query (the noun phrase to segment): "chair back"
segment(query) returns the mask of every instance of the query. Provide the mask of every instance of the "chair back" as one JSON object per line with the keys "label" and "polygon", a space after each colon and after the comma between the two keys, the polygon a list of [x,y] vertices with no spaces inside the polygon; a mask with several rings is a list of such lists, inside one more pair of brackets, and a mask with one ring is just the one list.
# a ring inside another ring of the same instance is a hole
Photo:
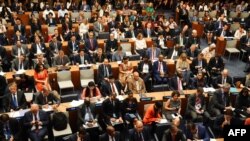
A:
{"label": "chair back", "polygon": [[69,71],[59,71],[61,72],[57,72],[57,81],[59,82],[63,81],[67,81],[71,80],[71,72]]}

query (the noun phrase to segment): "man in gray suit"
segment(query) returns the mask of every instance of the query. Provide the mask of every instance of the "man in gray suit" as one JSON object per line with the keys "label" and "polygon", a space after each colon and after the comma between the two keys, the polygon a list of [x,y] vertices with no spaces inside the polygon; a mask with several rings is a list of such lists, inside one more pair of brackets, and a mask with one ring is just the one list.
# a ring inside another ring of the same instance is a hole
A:
{"label": "man in gray suit", "polygon": [[98,36],[99,31],[100,32],[104,32],[104,28],[101,17],[99,17],[97,21],[93,24],[94,28],[95,36]]}
{"label": "man in gray suit", "polygon": [[122,50],[122,46],[121,48],[120,46],[116,52],[115,51],[112,57],[112,61],[122,61],[122,60],[126,55],[126,53]]}
{"label": "man in gray suit", "polygon": [[17,58],[15,57],[19,57],[21,54],[25,56],[26,57],[30,56],[29,55],[29,51],[27,46],[23,44],[22,44],[20,40],[19,40],[15,43],[17,44],[13,46],[12,49],[11,53],[12,57]]}
{"label": "man in gray suit", "polygon": [[12,70],[14,71],[25,70],[29,69],[29,62],[24,55],[21,54],[20,57],[14,59],[12,63]]}
{"label": "man in gray suit", "polygon": [[65,51],[61,50],[60,49],[59,54],[56,58],[55,56],[54,62],[54,66],[69,66],[70,65],[70,61],[68,56],[64,54],[64,52]]}
{"label": "man in gray suit", "polygon": [[151,48],[148,48],[146,52],[146,55],[149,56],[149,57],[151,61],[158,60],[158,56],[162,53],[161,52],[160,48],[158,48],[156,43],[154,43]]}

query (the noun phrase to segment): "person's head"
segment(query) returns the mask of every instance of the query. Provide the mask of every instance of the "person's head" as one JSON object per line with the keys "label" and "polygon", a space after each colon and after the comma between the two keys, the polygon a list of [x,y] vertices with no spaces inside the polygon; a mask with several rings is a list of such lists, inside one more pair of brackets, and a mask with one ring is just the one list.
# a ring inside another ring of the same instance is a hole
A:
{"label": "person's head", "polygon": [[149,60],[149,56],[148,55],[144,55],[143,60],[143,61],[147,63]]}
{"label": "person's head", "polygon": [[57,37],[56,36],[52,36],[52,42],[56,43],[57,41]]}
{"label": "person's head", "polygon": [[127,93],[128,95],[129,100],[130,99],[135,98],[133,96],[133,92],[129,90]]}
{"label": "person's head", "polygon": [[58,35],[59,33],[57,28],[55,28],[54,31],[54,35]]}
{"label": "person's head", "polygon": [[159,111],[160,110],[161,110],[163,105],[162,102],[156,101],[158,102],[155,102],[154,106],[155,110]]}
{"label": "person's head", "polygon": [[225,83],[222,88],[223,88],[223,92],[225,93],[229,93],[231,85],[229,83]]}
{"label": "person's head", "polygon": [[95,83],[92,81],[91,80],[88,84],[88,88],[92,90],[95,88]]}
{"label": "person's head", "polygon": [[78,131],[78,135],[81,140],[85,140],[85,139],[87,135],[87,133],[84,127],[81,126]]}
{"label": "person's head", "polygon": [[110,40],[114,40],[114,34],[112,32],[110,35]]}
{"label": "person's head", "polygon": [[17,91],[17,84],[13,82],[14,83],[9,84],[9,89],[12,94],[16,93]]}
{"label": "person's head", "polygon": [[202,87],[198,87],[196,93],[197,96],[199,96],[203,94],[203,92],[204,92]]}
{"label": "person's head", "polygon": [[19,47],[21,47],[22,44],[20,40],[17,40],[16,42],[16,46]]}
{"label": "person's head", "polygon": [[140,77],[139,78],[139,73],[138,72],[134,72],[133,75],[135,81],[138,81]]}
{"label": "person's head", "polygon": [[39,54],[37,57],[39,63],[42,63],[44,58],[43,55],[44,54]]}
{"label": "person's head", "polygon": [[147,23],[147,28],[150,29],[151,29],[152,25],[151,23]]}
{"label": "person's head", "polygon": [[247,97],[249,96],[249,91],[247,87],[244,87],[239,94],[240,96]]}
{"label": "person's head", "polygon": [[227,77],[229,73],[228,70],[229,69],[224,69],[221,74],[223,77]]}
{"label": "person's head", "polygon": [[40,63],[38,63],[35,68],[35,70],[37,73],[43,71],[44,69],[44,65]]}
{"label": "person's head", "polygon": [[248,37],[250,37],[250,30],[248,30]]}
{"label": "person's head", "polygon": [[143,40],[143,36],[142,33],[140,33],[137,35],[137,39],[141,40],[142,38]]}
{"label": "person's head", "polygon": [[10,118],[8,114],[5,113],[1,115],[0,118],[1,122],[4,123],[8,122]]}
{"label": "person's head", "polygon": [[100,23],[102,22],[102,18],[100,17],[99,16],[97,21]]}
{"label": "person's head", "polygon": [[93,39],[94,37],[94,33],[93,32],[89,32],[88,36],[89,36],[90,39]]}
{"label": "person's head", "polygon": [[130,31],[134,30],[134,26],[132,25],[130,25],[129,28]]}
{"label": "person's head", "polygon": [[173,91],[171,95],[172,99],[175,101],[177,101],[180,96],[180,95],[179,91]]}
{"label": "person's head", "polygon": [[161,53],[158,58],[158,60],[162,62],[164,58],[164,57]]}
{"label": "person's head", "polygon": [[74,42],[76,41],[76,36],[73,34],[71,37],[71,41],[75,41]]}
{"label": "person's head", "polygon": [[200,62],[203,58],[204,57],[203,53],[199,53],[201,54],[198,54],[198,59]]}
{"label": "person's head", "polygon": [[180,58],[182,61],[186,61],[187,58],[187,54],[186,53],[182,53],[180,56]]}
{"label": "person's head", "polygon": [[48,96],[49,95],[49,91],[46,85],[44,85],[42,91],[43,95]]}
{"label": "person's head", "polygon": [[107,134],[113,137],[115,136],[115,128],[114,127],[109,125],[110,126],[107,126],[106,130]]}
{"label": "person's head", "polygon": [[143,125],[142,121],[138,120],[137,120],[135,124],[135,130],[138,132],[142,132],[143,130]]}
{"label": "person's head", "polygon": [[127,64],[129,60],[130,59],[126,56],[124,56],[123,59],[123,63]]}
{"label": "person's head", "polygon": [[35,37],[35,42],[38,43],[40,43],[40,37],[38,36]]}
{"label": "person's head", "polygon": [[198,72],[197,75],[197,79],[199,80],[203,78],[203,73],[202,72]]}
{"label": "person's head", "polygon": [[170,132],[172,136],[176,136],[178,132],[179,129],[178,128],[176,125],[172,124],[171,126],[170,124]]}
{"label": "person's head", "polygon": [[197,30],[193,29],[195,30],[192,30],[192,35],[193,37],[197,37]]}
{"label": "person's head", "polygon": [[59,51],[59,56],[62,57],[64,56],[64,51],[62,50]]}
{"label": "person's head", "polygon": [[173,118],[172,120],[172,124],[178,127],[179,127],[181,122],[180,119],[181,121],[180,117],[176,116],[178,117]]}
{"label": "person's head", "polygon": [[197,129],[198,130],[196,125],[192,122],[191,122],[187,124],[187,127],[189,131],[193,134],[197,133]]}
{"label": "person's head", "polygon": [[113,102],[116,98],[116,95],[117,94],[113,93],[110,95],[110,98]]}
{"label": "person's head", "polygon": [[231,121],[232,117],[233,117],[233,113],[232,109],[226,109],[224,112],[224,117],[227,121]]}
{"label": "person's head", "polygon": [[213,42],[211,45],[210,43],[209,50],[210,52],[214,50],[215,50],[216,46]]}
{"label": "person's head", "polygon": [[97,50],[97,54],[100,55],[104,54],[103,53],[103,52],[102,48],[98,48]]}
{"label": "person's head", "polygon": [[21,19],[19,18],[16,19],[16,24],[19,25],[21,24]]}
{"label": "person's head", "polygon": [[79,51],[79,55],[82,56],[84,56],[85,52],[84,53],[84,49],[80,49]]}
{"label": "person's head", "polygon": [[223,27],[224,32],[225,31],[229,29],[227,28],[229,28],[227,24],[226,23]]}
{"label": "person's head", "polygon": [[37,114],[38,110],[39,112],[39,108],[38,104],[32,104],[30,108],[30,110],[33,114]]}
{"label": "person's head", "polygon": [[20,36],[21,34],[20,30],[18,30],[20,29],[16,30],[15,34],[16,32],[16,36]]}

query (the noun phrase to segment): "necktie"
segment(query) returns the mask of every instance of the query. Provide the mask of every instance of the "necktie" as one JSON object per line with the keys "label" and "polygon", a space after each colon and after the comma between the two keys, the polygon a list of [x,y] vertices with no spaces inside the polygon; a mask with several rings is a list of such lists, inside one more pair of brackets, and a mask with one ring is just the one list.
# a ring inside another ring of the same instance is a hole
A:
{"label": "necktie", "polygon": [[90,43],[91,49],[92,51],[94,47],[93,46],[93,39],[90,39]]}
{"label": "necktie", "polygon": [[19,107],[18,106],[17,99],[16,100],[16,95],[14,93],[13,98],[13,103],[15,108]]}
{"label": "necktie", "polygon": [[140,133],[138,133],[138,141],[143,141],[142,134]]}
{"label": "necktie", "polygon": [[63,65],[63,57],[61,57],[61,65]]}
{"label": "necktie", "polygon": [[55,49],[56,54],[58,51],[57,43],[54,43]]}
{"label": "necktie", "polygon": [[24,63],[20,62],[19,70],[22,70],[23,69],[23,65],[22,64]]}
{"label": "necktie", "polygon": [[109,73],[107,65],[106,67],[105,65],[106,77],[109,77]]}
{"label": "necktie", "polygon": [[140,91],[140,86],[138,81],[136,81],[136,87],[137,91]]}
{"label": "necktie", "polygon": [[35,114],[34,113],[35,123],[36,121],[35,126],[36,132],[37,132],[39,128],[37,115]]}
{"label": "necktie", "polygon": [[153,48],[152,51],[152,61],[153,61],[155,56],[154,53],[155,52]]}
{"label": "necktie", "polygon": [[111,84],[112,89],[112,93],[115,93],[114,83]]}
{"label": "necktie", "polygon": [[48,104],[47,97],[48,96],[44,96],[44,104]]}
{"label": "necktie", "polygon": [[222,99],[225,106],[226,106],[226,98],[224,93],[222,93]]}
{"label": "necktie", "polygon": [[162,63],[160,62],[159,61],[158,71],[160,72],[161,71],[161,67]]}
{"label": "necktie", "polygon": [[182,83],[180,79],[178,78],[177,77],[178,81],[178,90],[182,90]]}

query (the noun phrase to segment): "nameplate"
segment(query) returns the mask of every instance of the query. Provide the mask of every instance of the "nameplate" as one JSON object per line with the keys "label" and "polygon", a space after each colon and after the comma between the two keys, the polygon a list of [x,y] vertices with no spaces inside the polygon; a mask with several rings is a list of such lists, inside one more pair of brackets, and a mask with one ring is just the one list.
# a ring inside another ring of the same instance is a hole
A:
{"label": "nameplate", "polygon": [[141,100],[139,101],[152,101],[153,97],[143,97],[139,99]]}
{"label": "nameplate", "polygon": [[66,111],[74,111],[78,109],[78,107],[69,107],[71,108],[67,108]]}

